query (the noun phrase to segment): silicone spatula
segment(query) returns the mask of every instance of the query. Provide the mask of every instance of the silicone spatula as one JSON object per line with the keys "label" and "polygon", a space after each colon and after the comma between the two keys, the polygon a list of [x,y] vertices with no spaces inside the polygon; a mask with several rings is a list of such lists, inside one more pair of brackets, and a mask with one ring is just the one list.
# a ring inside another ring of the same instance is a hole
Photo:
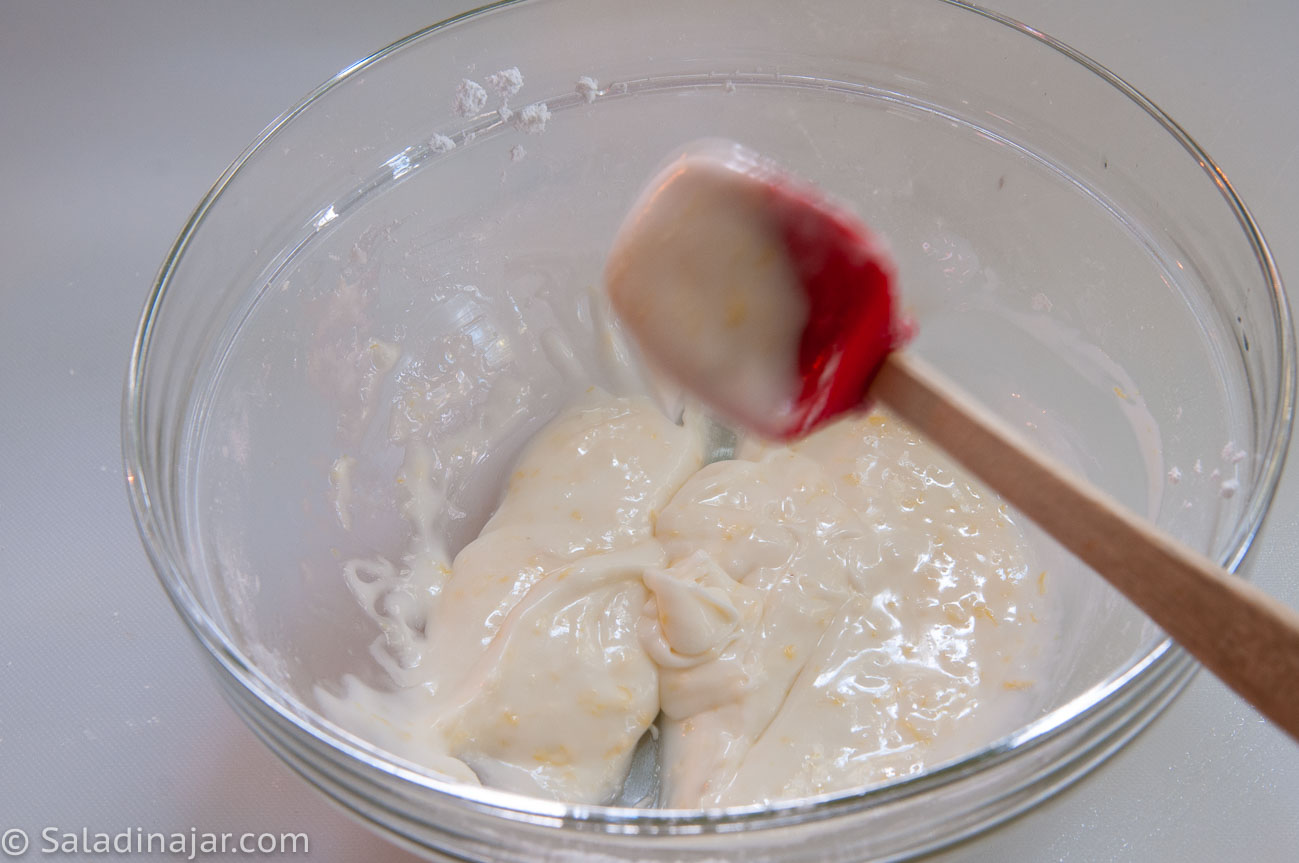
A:
{"label": "silicone spatula", "polygon": [[1218,677],[1295,738],[1299,740],[1299,614],[1176,541],[1061,466],[903,347],[910,327],[899,320],[894,299],[894,270],[883,248],[855,217],[814,188],[737,144],[714,142],[693,148],[670,163],[649,184],[616,236],[606,267],[606,287],[615,310],[648,362],[736,424],[771,438],[792,439],[875,399],[947,452],[1117,588]]}

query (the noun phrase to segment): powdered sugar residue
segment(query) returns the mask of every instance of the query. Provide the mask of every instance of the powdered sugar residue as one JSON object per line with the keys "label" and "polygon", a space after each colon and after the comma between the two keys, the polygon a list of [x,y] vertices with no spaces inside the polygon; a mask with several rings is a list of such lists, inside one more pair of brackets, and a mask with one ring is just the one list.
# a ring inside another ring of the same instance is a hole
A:
{"label": "powdered sugar residue", "polygon": [[599,86],[598,82],[595,78],[588,76],[582,76],[577,79],[575,87],[576,92],[582,97],[587,104],[593,103],[599,92]]}
{"label": "powdered sugar residue", "polygon": [[[453,102],[453,109],[456,115],[463,117],[476,117],[487,109],[490,90],[496,97],[495,111],[501,123],[525,134],[533,135],[543,133],[552,115],[548,104],[544,101],[537,101],[518,109],[510,107],[510,99],[518,94],[524,86],[525,77],[517,65],[490,74],[483,77],[486,87],[468,78],[463,78],[457,86]],[[598,80],[588,76],[581,76],[576,83],[576,92],[588,103],[592,103],[599,92]],[[434,133],[428,143],[434,153],[447,153],[456,146],[455,141],[444,135]],[[509,149],[510,161],[517,163],[526,156],[527,150],[519,144]],[[464,131],[463,143],[470,143],[476,134],[472,131]]]}
{"label": "powdered sugar residue", "polygon": [[1239,449],[1235,446],[1234,441],[1228,441],[1224,446],[1220,453],[1222,460],[1230,464],[1237,464],[1245,459],[1247,454],[1243,449]]}
{"label": "powdered sugar residue", "polygon": [[524,78],[518,67],[514,66],[488,75],[485,80],[489,88],[504,100],[508,100],[520,91],[524,82]]}
{"label": "powdered sugar residue", "polygon": [[487,99],[487,91],[479,84],[467,78],[462,80],[457,87],[453,103],[453,109],[456,115],[464,117],[473,116],[481,112],[486,105]]}
{"label": "powdered sugar residue", "polygon": [[544,131],[547,123],[552,115],[545,101],[528,105],[518,111],[514,123],[515,128],[528,134],[538,134]]}

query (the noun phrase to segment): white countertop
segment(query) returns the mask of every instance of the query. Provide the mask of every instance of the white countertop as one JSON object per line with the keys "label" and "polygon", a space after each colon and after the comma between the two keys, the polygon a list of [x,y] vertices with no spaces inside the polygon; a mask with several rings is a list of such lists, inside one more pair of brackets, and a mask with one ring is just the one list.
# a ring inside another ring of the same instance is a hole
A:
{"label": "white countertop", "polygon": [[[264,125],[337,70],[408,33],[469,5],[465,0],[386,0],[374,3],[234,0],[120,0],[110,3],[47,0],[5,6],[0,18],[0,240],[3,305],[0,309],[0,645],[0,834],[17,827],[32,837],[25,859],[43,859],[41,831],[304,832],[311,852],[296,857],[321,861],[414,860],[356,825],[278,762],[222,702],[195,645],[155,580],[131,520],[120,467],[119,410],[126,361],[143,298],[165,252],[201,195]],[[1010,824],[941,856],[943,860],[1109,861],[1294,860],[1299,854],[1299,748],[1205,674],[1138,739],[1078,786]],[[1095,2],[992,0],[988,4],[1068,43],[1113,69],[1164,108],[1221,164],[1263,228],[1284,276],[1299,285],[1299,64],[1299,5],[1286,0]],[[1299,607],[1299,579],[1291,563],[1299,549],[1299,470],[1290,470],[1248,565],[1258,585]]]}

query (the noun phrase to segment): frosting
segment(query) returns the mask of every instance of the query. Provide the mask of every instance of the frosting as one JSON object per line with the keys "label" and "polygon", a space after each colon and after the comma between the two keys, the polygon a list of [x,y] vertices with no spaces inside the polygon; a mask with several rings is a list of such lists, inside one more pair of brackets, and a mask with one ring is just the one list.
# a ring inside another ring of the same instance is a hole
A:
{"label": "frosting", "polygon": [[[701,423],[673,424],[648,400],[595,393],[539,431],[515,464],[498,507],[478,536],[451,559],[416,529],[404,563],[351,561],[348,581],[382,629],[393,689],[382,692],[351,678],[317,693],[328,717],[401,757],[457,779],[570,802],[616,802],[639,743],[657,734],[661,805],[711,807],[791,798],[872,784],[942,763],[1018,726],[1033,708],[1037,675],[1050,632],[1048,608],[1019,529],[1006,509],[900,423],[883,413],[843,418],[793,446],[742,441],[735,458],[704,465],[708,440]],[[432,464],[411,443],[400,478],[411,525],[425,524],[437,500]]]}

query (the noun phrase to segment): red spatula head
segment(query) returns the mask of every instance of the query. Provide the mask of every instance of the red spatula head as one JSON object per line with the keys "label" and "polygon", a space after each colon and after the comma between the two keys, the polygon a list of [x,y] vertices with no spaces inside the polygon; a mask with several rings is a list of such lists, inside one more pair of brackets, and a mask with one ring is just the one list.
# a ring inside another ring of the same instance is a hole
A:
{"label": "red spatula head", "polygon": [[606,271],[606,283],[613,305],[647,360],[726,417],[768,437],[783,439],[801,436],[843,412],[860,408],[870,383],[887,354],[903,341],[906,334],[895,313],[892,264],[864,225],[809,184],[792,177],[739,145],[711,143],[692,148],[653,178],[616,237]]}

